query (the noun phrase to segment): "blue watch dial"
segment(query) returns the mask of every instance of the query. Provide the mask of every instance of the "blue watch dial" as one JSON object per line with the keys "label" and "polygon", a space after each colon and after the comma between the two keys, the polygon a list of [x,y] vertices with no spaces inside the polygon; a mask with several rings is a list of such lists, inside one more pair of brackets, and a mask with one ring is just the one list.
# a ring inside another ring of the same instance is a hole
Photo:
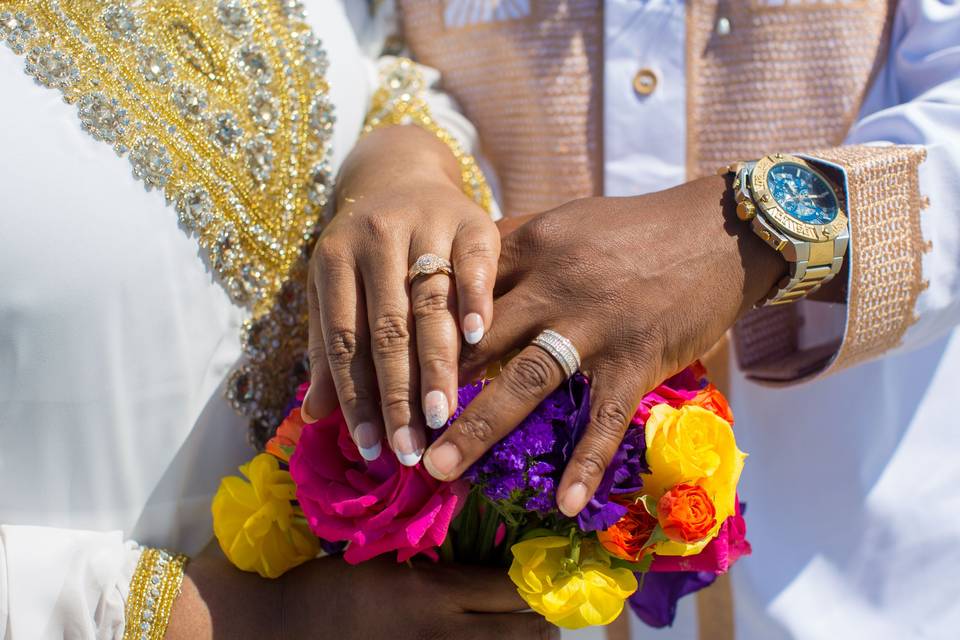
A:
{"label": "blue watch dial", "polygon": [[788,214],[803,223],[820,225],[829,223],[837,217],[839,208],[835,193],[823,178],[809,169],[798,164],[788,162],[776,164],[768,171],[767,178],[769,189],[778,205]]}

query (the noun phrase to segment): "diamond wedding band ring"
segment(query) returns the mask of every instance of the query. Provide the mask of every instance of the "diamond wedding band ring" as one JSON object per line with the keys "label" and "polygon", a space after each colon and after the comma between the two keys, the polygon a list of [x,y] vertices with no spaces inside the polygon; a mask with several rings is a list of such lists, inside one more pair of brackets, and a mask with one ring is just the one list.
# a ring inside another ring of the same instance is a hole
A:
{"label": "diamond wedding band ring", "polygon": [[570,340],[557,332],[549,329],[542,331],[531,343],[547,352],[562,368],[566,378],[573,376],[580,368],[581,363],[579,353]]}
{"label": "diamond wedding band ring", "polygon": [[408,274],[408,281],[411,285],[417,278],[436,274],[440,273],[452,277],[453,275],[453,269],[450,261],[434,254],[428,253],[419,256],[410,268]]}

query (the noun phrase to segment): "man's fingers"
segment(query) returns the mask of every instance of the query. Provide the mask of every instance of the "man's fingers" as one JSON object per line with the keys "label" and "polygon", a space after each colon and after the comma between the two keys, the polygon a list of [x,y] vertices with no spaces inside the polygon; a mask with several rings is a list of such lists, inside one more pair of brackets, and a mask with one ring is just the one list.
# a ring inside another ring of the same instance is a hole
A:
{"label": "man's fingers", "polygon": [[458,477],[487,450],[513,429],[548,395],[563,381],[564,375],[560,367],[547,352],[536,346],[528,346],[505,365],[500,375],[494,379],[430,448],[424,458],[425,467],[437,479],[452,480]]}
{"label": "man's fingers", "polygon": [[493,292],[496,279],[500,242],[499,236],[494,226],[485,220],[485,224],[476,223],[470,224],[460,229],[453,241],[451,252],[451,259],[456,277],[457,297],[459,304],[459,316],[464,339],[469,344],[477,344],[491,325],[493,317]]}
{"label": "man's fingers", "polygon": [[309,321],[308,352],[310,364],[310,385],[301,407],[301,418],[308,423],[313,422],[330,414],[337,406],[337,398],[336,391],[330,371],[325,349],[319,305],[319,294],[316,287],[312,267],[308,276],[307,293]]}
{"label": "man's fingers", "polygon": [[369,350],[370,336],[367,323],[366,310],[352,257],[348,259],[331,248],[320,244],[318,248],[318,272],[319,305],[326,356],[343,413],[361,455],[368,460],[379,458],[384,430],[377,405],[377,389],[374,369]]}
{"label": "man's fingers", "polygon": [[459,376],[461,380],[473,380],[484,373],[490,365],[501,360],[520,346],[528,343],[539,333],[540,327],[533,323],[543,315],[532,306],[523,289],[518,287],[507,292],[494,302],[494,314],[498,319],[478,344],[474,345],[465,344],[461,351],[459,366]]}
{"label": "man's fingers", "polygon": [[419,373],[412,366],[415,361],[414,345],[412,340],[413,320],[406,288],[407,264],[407,253],[381,247],[368,253],[360,268],[363,279],[369,320],[370,342],[380,395],[380,406],[388,442],[402,464],[414,467],[420,460],[426,443],[422,415],[417,408]]}
{"label": "man's fingers", "polygon": [[502,568],[471,565],[467,568],[459,565],[434,565],[432,570],[443,573],[442,585],[443,591],[461,611],[480,613],[506,613],[525,610],[530,607],[519,595],[515,586],[510,580]]}
{"label": "man's fingers", "polygon": [[557,494],[558,506],[565,515],[573,517],[580,513],[594,494],[610,462],[617,451],[635,410],[633,398],[637,390],[627,372],[599,372],[591,378],[590,421],[565,470]]}
{"label": "man's fingers", "polygon": [[435,274],[417,278],[411,285],[411,306],[415,321],[416,343],[420,373],[421,404],[427,425],[434,430],[443,427],[456,407],[457,391],[457,364],[460,342],[455,315],[455,298],[453,284],[450,277],[443,274]]}

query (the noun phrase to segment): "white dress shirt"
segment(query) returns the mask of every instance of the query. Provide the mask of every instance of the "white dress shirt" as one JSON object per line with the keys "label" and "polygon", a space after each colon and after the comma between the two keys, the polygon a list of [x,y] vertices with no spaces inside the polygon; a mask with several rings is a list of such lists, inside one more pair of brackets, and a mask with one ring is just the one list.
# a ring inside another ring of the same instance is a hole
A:
{"label": "white dress shirt", "polygon": [[[747,525],[754,552],[733,570],[736,638],[753,640],[865,638],[880,640],[960,638],[960,492],[960,424],[953,395],[960,372],[960,276],[960,23],[960,4],[951,1],[903,0],[898,4],[887,61],[872,87],[847,141],[926,145],[929,159],[921,166],[921,187],[932,203],[922,217],[923,233],[933,246],[922,262],[929,285],[917,302],[917,321],[907,332],[902,346],[882,359],[812,383],[777,389],[760,386],[735,373],[731,397],[740,447],[749,453],[740,492],[748,504]],[[604,143],[606,195],[630,195],[663,189],[685,181],[684,3],[666,0],[606,0],[605,9]],[[841,335],[845,307],[806,303],[803,342],[814,343]],[[698,631],[693,597],[682,600],[674,628],[655,631],[633,621],[634,638],[696,639]],[[646,96],[633,89],[634,76],[645,69],[656,75],[656,88]],[[588,632],[574,637],[600,637]]]}

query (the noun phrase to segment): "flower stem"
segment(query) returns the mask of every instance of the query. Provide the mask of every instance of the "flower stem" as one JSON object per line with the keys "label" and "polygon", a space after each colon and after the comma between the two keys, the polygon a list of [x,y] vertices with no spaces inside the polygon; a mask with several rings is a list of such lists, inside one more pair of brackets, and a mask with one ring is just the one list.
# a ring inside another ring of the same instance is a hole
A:
{"label": "flower stem", "polygon": [[482,563],[487,564],[492,556],[496,532],[500,522],[499,512],[495,509],[493,504],[486,500],[482,500],[484,511],[477,557]]}

